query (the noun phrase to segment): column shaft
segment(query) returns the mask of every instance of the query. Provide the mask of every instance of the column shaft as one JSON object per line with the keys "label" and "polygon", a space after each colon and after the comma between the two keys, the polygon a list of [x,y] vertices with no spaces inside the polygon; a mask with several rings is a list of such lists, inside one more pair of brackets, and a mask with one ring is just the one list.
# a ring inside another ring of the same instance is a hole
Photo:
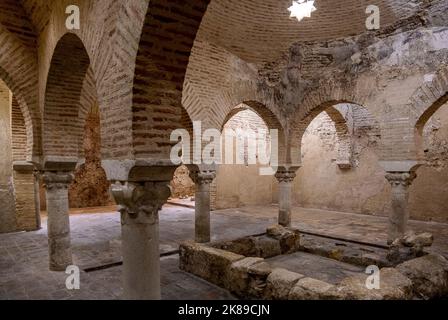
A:
{"label": "column shaft", "polygon": [[216,175],[216,171],[196,171],[190,169],[190,175],[192,179],[196,184],[195,203],[195,241],[199,243],[205,243],[210,242],[211,238],[210,211],[210,186],[212,182]]}
{"label": "column shaft", "polygon": [[409,197],[409,188],[416,175],[412,172],[406,172],[402,173],[387,173],[386,178],[391,185],[391,211],[389,216],[388,233],[388,243],[393,243],[397,239],[402,238],[407,230],[409,215],[408,201]]}
{"label": "column shaft", "polygon": [[210,214],[210,184],[199,184],[196,191],[195,198],[195,241],[199,243],[205,243],[210,242],[211,237]]}
{"label": "column shaft", "polygon": [[291,200],[292,186],[292,182],[283,182],[279,183],[279,214],[278,223],[283,226],[290,226],[291,224]]}
{"label": "column shaft", "polygon": [[279,207],[279,211],[278,224],[286,227],[291,226],[291,216],[292,188],[292,184],[296,176],[297,167],[286,168],[280,167],[275,175],[279,183],[278,190],[279,194],[278,197]]}
{"label": "column shaft", "polygon": [[112,193],[116,201],[120,206],[122,229],[123,280],[124,282],[124,298],[130,300],[156,300],[161,299],[160,276],[159,228],[159,220],[158,213],[162,206],[167,200],[170,195],[169,181],[164,182],[117,182],[112,185]]}
{"label": "column shaft", "polygon": [[57,271],[65,271],[67,267],[72,264],[72,255],[70,241],[69,205],[68,198],[68,187],[73,178],[72,173],[59,173],[47,172],[43,175],[46,191],[46,196],[48,219],[47,223],[48,235],[50,270]]}
{"label": "column shaft", "polygon": [[160,284],[160,263],[159,240],[159,226],[158,217],[154,216],[154,220],[151,224],[147,221],[135,221],[125,214],[122,218],[122,241],[123,261],[124,295],[126,299],[137,300],[156,300],[161,299]]}

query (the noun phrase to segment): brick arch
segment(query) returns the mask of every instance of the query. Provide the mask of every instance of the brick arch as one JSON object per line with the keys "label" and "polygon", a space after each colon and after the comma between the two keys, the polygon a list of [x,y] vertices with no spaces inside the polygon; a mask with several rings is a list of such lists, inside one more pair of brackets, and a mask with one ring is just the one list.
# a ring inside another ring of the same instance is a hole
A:
{"label": "brick arch", "polygon": [[294,124],[290,133],[289,140],[290,145],[289,146],[290,157],[288,160],[295,164],[301,164],[301,148],[303,135],[313,120],[320,114],[324,112],[333,120],[336,130],[341,149],[338,153],[338,157],[347,161],[352,156],[346,152],[350,152],[351,146],[350,138],[348,132],[348,126],[344,117],[334,106],[343,103],[351,103],[344,100],[338,101],[330,101],[322,104],[316,108],[315,108],[304,118]]}
{"label": "brick arch", "polygon": [[448,67],[446,67],[441,69],[435,74],[433,79],[429,82],[424,83],[421,87],[417,89],[409,101],[408,107],[410,112],[411,123],[414,127],[414,134],[416,149],[416,153],[417,159],[424,159],[423,134],[424,128],[429,119],[439,110],[439,108],[448,102]]}
{"label": "brick arch", "polygon": [[27,157],[27,147],[28,143],[27,138],[27,129],[24,116],[16,97],[14,95],[12,98],[11,122],[12,142],[13,161],[26,161]]}
{"label": "brick arch", "polygon": [[272,111],[263,104],[257,101],[249,100],[243,102],[232,109],[230,111],[223,122],[220,128],[221,132],[223,130],[226,123],[237,114],[242,111],[249,110],[253,112],[263,120],[263,121],[270,130],[278,130],[278,137],[279,141],[278,150],[278,159],[280,163],[285,163],[286,159],[286,138],[285,131],[283,127],[278,119],[272,112]]}
{"label": "brick arch", "polygon": [[[98,99],[95,80],[93,69],[89,66],[85,77],[83,83],[79,104],[79,110],[78,117],[81,125],[84,130],[85,127],[86,120],[93,107],[94,108],[98,108]],[[84,157],[84,138],[79,139],[79,157]]]}
{"label": "brick arch", "polygon": [[[330,115],[337,115],[337,113],[332,113],[330,108],[339,104],[353,104],[365,107],[365,103],[368,97],[369,92],[366,90],[361,93],[357,90],[355,85],[349,81],[342,81],[338,84],[331,82],[320,83],[319,90],[311,91],[306,95],[300,104],[288,125],[287,144],[287,162],[294,164],[301,164],[301,145],[303,134],[313,119],[323,111],[330,110]],[[337,122],[338,117],[336,117]]]}
{"label": "brick arch", "polygon": [[135,72],[133,86],[132,117],[133,115],[132,131],[134,154],[135,158],[148,158],[169,159],[169,154],[174,143],[169,140],[171,131],[182,127],[182,97],[183,85],[191,51],[199,27],[210,0],[201,0],[193,2],[156,0],[149,2],[138,50],[135,66]]}
{"label": "brick arch", "polygon": [[[209,109],[208,118],[211,124],[217,128],[222,128],[225,123],[229,113],[238,105],[245,101],[254,103],[255,104],[259,103],[260,111],[271,115],[266,118],[272,117],[278,120],[281,118],[277,115],[278,109],[269,105],[260,103],[258,101],[264,101],[263,97],[259,93],[254,83],[250,81],[243,81],[232,84],[231,88],[222,91],[220,95],[216,98],[217,104],[215,109]],[[261,111],[262,108],[265,111]]]}
{"label": "brick arch", "polygon": [[35,135],[34,132],[34,128],[33,124],[35,123],[31,117],[30,111],[28,105],[19,88],[14,85],[14,80],[10,78],[8,74],[0,67],[0,78],[6,85],[11,91],[13,95],[13,105],[15,108],[14,112],[20,111],[20,115],[21,119],[20,124],[23,124],[25,137],[24,144],[20,146],[21,161],[25,160],[30,161],[33,159],[33,156],[37,156],[40,154],[40,150],[34,148],[38,148],[38,144],[33,143],[33,141],[38,141],[38,139],[34,139]]}
{"label": "brick arch", "polygon": [[181,112],[181,116],[180,123],[181,127],[180,128],[188,131],[190,140],[189,142],[190,144],[190,159],[193,159],[194,153],[194,129],[193,122],[189,114],[186,109],[182,108]]}
{"label": "brick arch", "polygon": [[84,81],[90,62],[88,54],[80,38],[76,35],[72,33],[67,33],[61,38],[57,44],[53,54],[47,79],[47,83],[45,92],[43,128],[43,138],[44,156],[51,156],[78,157],[79,140],[82,138],[82,126],[79,115],[81,95]]}
{"label": "brick arch", "polygon": [[352,152],[353,154],[352,145],[352,140],[351,135],[347,121],[343,114],[333,105],[329,107],[324,111],[334,123],[339,144],[338,154],[337,161],[338,166],[342,169],[347,169],[352,167]]}
{"label": "brick arch", "polygon": [[[131,109],[132,101],[132,82],[134,75],[134,64],[143,23],[149,0],[133,1],[111,0],[91,0],[75,1],[69,0],[45,1],[37,6],[31,3],[38,0],[30,0],[24,7],[33,21],[36,29],[40,30],[39,39],[39,63],[40,79],[39,84],[40,108],[43,109],[44,102],[45,88],[53,54],[59,40],[68,32],[75,34],[81,39],[90,58],[90,65],[94,73],[101,119],[101,136],[102,140],[101,153],[103,159],[131,159],[132,155],[131,125],[132,121]],[[81,29],[68,31],[66,27],[66,6],[76,4],[80,9]]]}
{"label": "brick arch", "polygon": [[8,31],[1,26],[0,27],[0,79],[4,81],[15,97],[23,115],[26,128],[26,160],[31,161],[41,155],[41,129],[40,122],[41,117],[39,111],[37,89],[38,78],[37,71],[37,57],[36,53],[24,46],[24,44]]}

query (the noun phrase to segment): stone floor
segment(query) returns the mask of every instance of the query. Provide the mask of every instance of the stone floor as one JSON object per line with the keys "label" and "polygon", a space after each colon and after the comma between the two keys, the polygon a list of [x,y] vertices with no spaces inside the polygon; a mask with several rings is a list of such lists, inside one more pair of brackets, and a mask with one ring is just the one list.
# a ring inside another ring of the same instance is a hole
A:
{"label": "stone floor", "polygon": [[[42,229],[35,232],[7,234],[0,235],[0,299],[120,299],[122,291],[121,282],[121,265],[89,272],[81,271],[81,289],[76,291],[68,291],[65,287],[66,274],[48,271],[48,259],[46,229],[46,219],[44,215]],[[193,238],[194,228],[194,209],[167,204],[160,213],[160,226],[161,252],[168,255],[161,258],[162,295],[164,299],[233,299],[230,293],[178,269],[178,255],[169,253],[178,249],[178,242]],[[70,218],[72,234],[71,233],[74,262],[82,270],[121,262],[120,218],[114,207],[92,209],[74,210]],[[387,220],[383,218],[318,210],[295,208],[293,215],[293,224],[302,230],[355,240],[369,241],[383,244],[385,240],[385,229]],[[212,215],[212,232],[214,240],[233,239],[247,235],[263,233],[267,226],[276,222],[277,208],[264,206],[215,211]],[[448,256],[448,224],[428,223],[411,221],[410,225],[414,230],[434,232],[436,240],[433,250]]]}
{"label": "stone floor", "polygon": [[[380,245],[385,245],[387,241],[387,225],[388,221],[386,217],[365,215],[341,212],[295,207],[292,214],[292,226],[303,231],[334,237]],[[426,222],[411,220],[409,223],[409,228],[417,232],[429,232],[433,234],[435,239],[432,247],[429,251],[441,254],[448,258],[448,224],[433,222]],[[268,206],[258,207],[254,206],[235,209],[217,210],[215,214],[231,215],[239,217],[244,216],[249,216],[253,218],[267,219],[277,216],[277,206]]]}
{"label": "stone floor", "polygon": [[281,268],[304,275],[304,276],[320,280],[329,283],[336,284],[345,278],[351,276],[365,272],[365,268],[360,267],[316,255],[303,252],[298,252],[288,255],[282,255],[267,259],[267,260],[272,267]]}

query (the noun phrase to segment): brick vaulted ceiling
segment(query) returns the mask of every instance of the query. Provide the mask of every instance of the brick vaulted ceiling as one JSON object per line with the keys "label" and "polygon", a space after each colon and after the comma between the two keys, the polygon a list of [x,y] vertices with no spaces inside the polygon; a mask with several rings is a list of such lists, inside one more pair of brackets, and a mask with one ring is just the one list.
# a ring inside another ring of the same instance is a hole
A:
{"label": "brick vaulted ceiling", "polygon": [[34,37],[45,28],[49,21],[53,0],[2,0],[0,3],[0,22],[11,32],[16,34],[26,43],[30,44],[29,40]]}
{"label": "brick vaulted ceiling", "polygon": [[274,61],[295,42],[327,40],[359,34],[366,31],[365,22],[368,15],[365,12],[368,5],[374,4],[379,6],[381,14],[381,27],[383,28],[414,13],[418,6],[419,1],[399,0],[315,0],[317,11],[313,13],[311,19],[306,18],[299,23],[296,18],[290,18],[288,8],[292,5],[292,0],[212,0],[204,17],[198,37],[202,40],[215,44],[238,56],[249,63],[261,63]]}
{"label": "brick vaulted ceiling", "polygon": [[[24,9],[35,28],[39,33],[43,30],[49,21],[52,4],[55,0],[20,0]],[[20,1],[14,0],[18,2]]]}
{"label": "brick vaulted ceiling", "polygon": [[15,0],[2,0],[0,3],[0,24],[4,27],[10,32],[16,35],[21,42],[26,46],[34,46],[37,44],[35,43],[36,35],[35,30],[31,22],[28,17],[28,14],[20,4],[20,2]]}
{"label": "brick vaulted ceiling", "polygon": [[[252,63],[261,63],[274,61],[289,48],[292,43],[300,41],[315,41],[332,39],[354,35],[365,31],[366,7],[371,4],[379,5],[381,12],[381,27],[384,28],[392,23],[407,17],[416,11],[421,0],[314,0],[317,11],[313,13],[311,19],[306,18],[299,23],[295,18],[290,18],[288,8],[292,5],[292,0],[212,0],[203,21],[198,38],[222,47],[246,61]],[[21,2],[23,9],[37,32],[43,31],[48,22],[49,14],[54,0],[11,0],[16,3]]]}

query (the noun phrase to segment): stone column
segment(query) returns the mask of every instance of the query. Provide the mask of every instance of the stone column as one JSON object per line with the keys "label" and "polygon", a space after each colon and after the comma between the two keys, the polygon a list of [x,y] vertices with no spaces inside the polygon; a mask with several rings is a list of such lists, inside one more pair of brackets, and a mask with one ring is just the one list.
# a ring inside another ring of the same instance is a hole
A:
{"label": "stone column", "polygon": [[296,176],[296,172],[298,169],[298,167],[279,167],[275,175],[279,183],[278,189],[279,193],[278,199],[279,207],[279,212],[278,223],[283,226],[291,226],[291,208],[292,188],[292,184]]}
{"label": "stone column", "polygon": [[388,244],[392,243],[397,239],[403,237],[407,229],[407,225],[409,217],[408,201],[409,197],[409,188],[416,176],[415,172],[387,172],[386,177],[392,188],[391,190],[392,206],[389,218],[388,233]]}
{"label": "stone column", "polygon": [[46,171],[43,175],[43,180],[46,191],[46,196],[48,219],[47,223],[48,233],[49,254],[50,264],[50,270],[55,271],[65,271],[67,267],[72,264],[72,255],[70,241],[69,205],[68,196],[68,188],[73,179],[73,174],[69,172]]}
{"label": "stone column", "polygon": [[210,213],[210,187],[212,183],[216,176],[216,171],[212,170],[198,170],[190,169],[190,177],[194,182],[196,186],[195,197],[195,241],[199,243],[205,243],[210,242],[211,238]]}
{"label": "stone column", "polygon": [[40,211],[41,207],[40,198],[40,181],[41,175],[39,170],[35,170],[33,171],[34,183],[34,196],[35,196],[34,200],[36,219],[36,227],[37,229],[41,229],[41,218]]}
{"label": "stone column", "polygon": [[116,182],[112,185],[111,190],[114,197],[119,206],[119,210],[121,214],[122,234],[123,269],[124,291],[124,298],[130,300],[156,300],[161,299],[160,280],[159,226],[159,217],[158,213],[162,206],[167,200],[171,193],[168,180],[163,182]]}

